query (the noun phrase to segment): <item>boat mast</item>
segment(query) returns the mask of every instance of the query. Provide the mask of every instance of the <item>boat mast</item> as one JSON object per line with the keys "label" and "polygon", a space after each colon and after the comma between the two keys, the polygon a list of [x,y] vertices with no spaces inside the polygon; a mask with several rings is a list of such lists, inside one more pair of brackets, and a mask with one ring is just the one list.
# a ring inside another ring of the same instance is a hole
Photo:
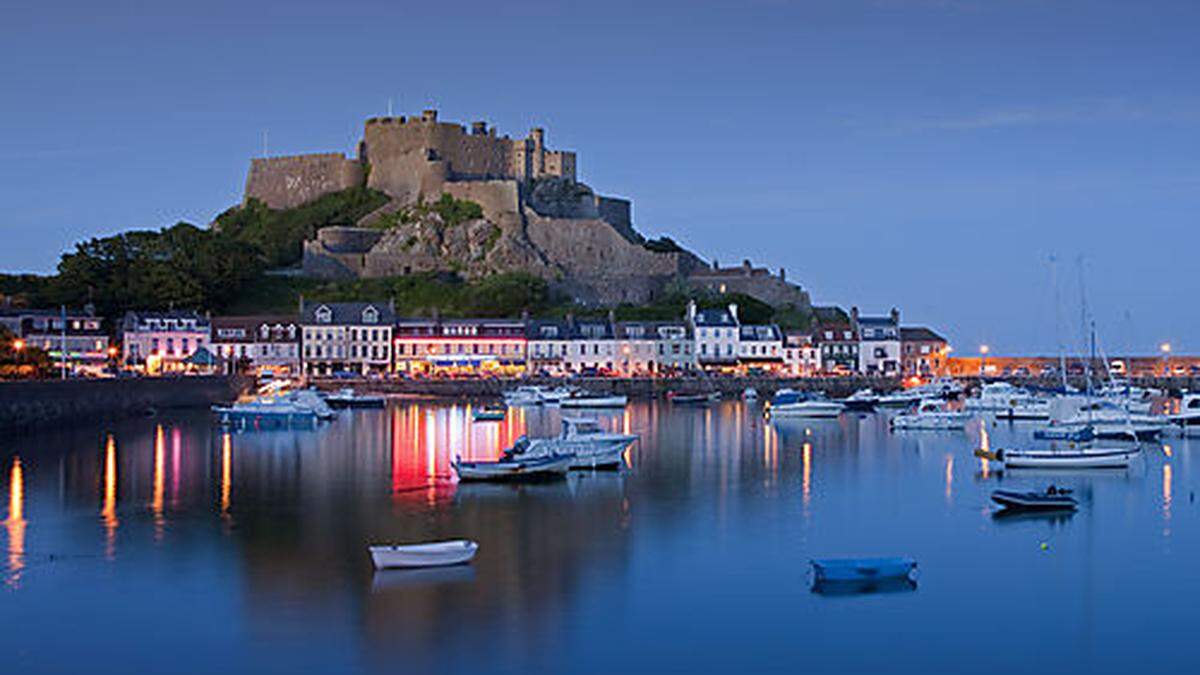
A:
{"label": "boat mast", "polygon": [[1052,277],[1052,283],[1054,295],[1054,331],[1059,360],[1059,372],[1063,393],[1065,394],[1069,391],[1068,387],[1065,348],[1061,333],[1061,301],[1057,270],[1057,257],[1052,253],[1050,258]]}

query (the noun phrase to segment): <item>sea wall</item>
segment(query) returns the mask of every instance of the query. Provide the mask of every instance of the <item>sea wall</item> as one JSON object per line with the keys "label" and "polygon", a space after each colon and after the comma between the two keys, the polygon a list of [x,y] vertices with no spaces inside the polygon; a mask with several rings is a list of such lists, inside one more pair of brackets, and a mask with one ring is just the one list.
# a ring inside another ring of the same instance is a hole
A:
{"label": "sea wall", "polygon": [[197,376],[193,377],[124,378],[82,380],[0,381],[0,429],[9,430],[126,417],[160,409],[202,407],[233,400],[252,383],[248,379],[237,376]]}

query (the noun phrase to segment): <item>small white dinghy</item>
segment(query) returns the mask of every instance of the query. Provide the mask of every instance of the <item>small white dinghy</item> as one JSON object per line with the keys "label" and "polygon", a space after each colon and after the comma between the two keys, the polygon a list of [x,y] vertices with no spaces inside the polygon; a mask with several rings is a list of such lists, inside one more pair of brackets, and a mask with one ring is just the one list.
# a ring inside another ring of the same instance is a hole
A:
{"label": "small white dinghy", "polygon": [[478,543],[468,540],[454,540],[449,541],[407,545],[384,545],[370,546],[369,550],[376,569],[437,567],[464,564],[470,562],[478,550]]}

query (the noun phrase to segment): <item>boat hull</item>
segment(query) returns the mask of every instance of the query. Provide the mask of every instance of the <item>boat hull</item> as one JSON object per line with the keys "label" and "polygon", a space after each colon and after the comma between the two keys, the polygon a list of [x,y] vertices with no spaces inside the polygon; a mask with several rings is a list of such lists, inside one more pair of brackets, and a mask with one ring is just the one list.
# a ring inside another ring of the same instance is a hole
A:
{"label": "boat hull", "polygon": [[628,402],[627,396],[611,396],[609,397],[592,397],[570,398],[564,399],[559,402],[560,407],[565,408],[624,408]]}
{"label": "boat hull", "polygon": [[837,418],[845,408],[841,404],[802,402],[804,403],[772,405],[769,409],[769,416],[773,418]]}
{"label": "boat hull", "polygon": [[575,458],[574,456],[553,456],[526,459],[522,458],[489,462],[464,462],[457,459],[451,465],[461,482],[482,481],[505,481],[509,482],[554,480],[564,478]]}
{"label": "boat hull", "polygon": [[1141,451],[1137,449],[1092,449],[1081,451],[1024,451],[1002,450],[998,452],[998,458],[1006,468],[1051,468],[1074,469],[1101,468],[1126,468]]}
{"label": "boat hull", "polygon": [[889,579],[912,579],[917,567],[916,561],[910,558],[864,558],[860,559],[819,559],[811,561],[815,583],[839,583],[877,581]]}
{"label": "boat hull", "polygon": [[1078,507],[1076,500],[1067,495],[1049,495],[1037,493],[1018,492],[1007,490],[995,490],[991,496],[992,501],[1005,508],[1013,509],[1049,511],[1074,510]]}
{"label": "boat hull", "polygon": [[416,545],[369,546],[369,550],[376,569],[415,568],[440,567],[466,564],[472,560],[478,549],[478,543],[466,540],[451,541]]}

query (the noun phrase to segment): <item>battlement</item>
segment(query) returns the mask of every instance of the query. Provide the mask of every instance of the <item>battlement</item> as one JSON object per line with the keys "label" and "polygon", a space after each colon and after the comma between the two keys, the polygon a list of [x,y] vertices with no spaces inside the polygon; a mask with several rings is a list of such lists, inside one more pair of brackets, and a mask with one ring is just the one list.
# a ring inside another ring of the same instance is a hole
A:
{"label": "battlement", "polygon": [[363,180],[363,169],[359,162],[349,158],[344,153],[315,153],[301,155],[252,158],[245,189],[245,200],[257,199],[273,209],[293,208],[327,194],[360,185]]}

